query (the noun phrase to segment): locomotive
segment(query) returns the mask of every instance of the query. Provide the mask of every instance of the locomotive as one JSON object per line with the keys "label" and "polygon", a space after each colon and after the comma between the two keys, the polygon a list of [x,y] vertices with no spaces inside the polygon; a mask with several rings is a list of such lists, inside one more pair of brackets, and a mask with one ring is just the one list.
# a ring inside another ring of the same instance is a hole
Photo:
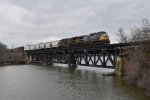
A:
{"label": "locomotive", "polygon": [[27,45],[29,46],[25,47],[25,50],[33,50],[38,49],[53,48],[58,47],[60,48],[65,47],[69,47],[70,45],[75,46],[82,46],[86,45],[87,46],[96,45],[100,45],[109,44],[110,42],[109,37],[106,32],[102,31],[99,32],[93,33],[92,33],[88,35],[77,36],[75,37],[68,38],[62,39],[58,41],[47,42],[45,43],[41,43],[34,45]]}
{"label": "locomotive", "polygon": [[109,36],[105,33],[107,32],[102,31],[100,32],[90,34],[90,42],[93,44],[101,44],[110,43]]}

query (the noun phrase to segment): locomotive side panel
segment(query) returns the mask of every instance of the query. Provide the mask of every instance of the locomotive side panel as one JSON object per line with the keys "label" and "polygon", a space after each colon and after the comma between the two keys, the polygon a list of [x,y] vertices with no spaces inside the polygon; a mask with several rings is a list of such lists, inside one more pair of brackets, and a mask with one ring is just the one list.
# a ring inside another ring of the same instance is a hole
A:
{"label": "locomotive side panel", "polygon": [[67,47],[68,46],[70,41],[69,42],[69,38],[65,38],[67,39],[63,39],[58,42],[58,47]]}
{"label": "locomotive side panel", "polygon": [[79,37],[73,37],[69,39],[69,45],[75,45],[76,43],[76,39]]}
{"label": "locomotive side panel", "polygon": [[87,44],[88,43],[90,39],[88,38],[91,36],[88,35],[85,35],[77,37],[75,43],[76,45],[80,45]]}

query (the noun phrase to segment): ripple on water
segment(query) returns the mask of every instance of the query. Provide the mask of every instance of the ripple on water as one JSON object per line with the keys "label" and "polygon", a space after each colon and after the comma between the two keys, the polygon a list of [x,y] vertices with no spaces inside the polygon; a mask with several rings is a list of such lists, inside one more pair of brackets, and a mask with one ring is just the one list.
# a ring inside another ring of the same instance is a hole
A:
{"label": "ripple on water", "polygon": [[66,68],[62,67],[48,67],[33,65],[20,65],[16,66],[10,66],[0,67],[0,100],[150,100],[150,98],[144,94],[142,90],[137,88],[134,86],[129,85],[124,82],[121,77],[106,76],[102,76],[100,71],[90,70],[79,68],[76,70],[70,70]]}

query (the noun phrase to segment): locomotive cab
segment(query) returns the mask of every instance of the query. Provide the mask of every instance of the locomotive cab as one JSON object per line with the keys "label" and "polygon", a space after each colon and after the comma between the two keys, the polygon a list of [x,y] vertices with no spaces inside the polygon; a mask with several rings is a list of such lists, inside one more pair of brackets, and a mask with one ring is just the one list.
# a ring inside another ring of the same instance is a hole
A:
{"label": "locomotive cab", "polygon": [[100,31],[101,35],[99,39],[100,41],[106,43],[110,43],[109,37],[106,32],[101,32]]}
{"label": "locomotive cab", "polygon": [[106,32],[102,31],[100,32],[90,34],[90,40],[92,45],[95,44],[101,44],[106,43],[110,43],[109,38],[109,37]]}

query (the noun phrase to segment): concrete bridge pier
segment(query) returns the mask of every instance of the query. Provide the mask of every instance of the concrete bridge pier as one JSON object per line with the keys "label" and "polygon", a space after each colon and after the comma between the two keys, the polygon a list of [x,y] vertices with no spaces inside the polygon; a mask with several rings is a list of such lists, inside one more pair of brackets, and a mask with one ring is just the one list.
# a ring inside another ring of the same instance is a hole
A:
{"label": "concrete bridge pier", "polygon": [[31,54],[29,57],[29,62],[32,62],[33,58]]}
{"label": "concrete bridge pier", "polygon": [[118,58],[117,59],[115,73],[117,75],[126,75],[127,71],[126,73],[127,66],[126,59],[125,61],[125,56],[124,55],[120,55],[116,57]]}
{"label": "concrete bridge pier", "polygon": [[32,61],[32,55],[30,55],[25,52],[25,62],[27,63],[31,63]]}
{"label": "concrete bridge pier", "polygon": [[102,74],[105,76],[123,76],[127,74],[127,64],[125,56],[121,55],[118,55],[116,59],[116,63],[114,72],[110,73]]}

